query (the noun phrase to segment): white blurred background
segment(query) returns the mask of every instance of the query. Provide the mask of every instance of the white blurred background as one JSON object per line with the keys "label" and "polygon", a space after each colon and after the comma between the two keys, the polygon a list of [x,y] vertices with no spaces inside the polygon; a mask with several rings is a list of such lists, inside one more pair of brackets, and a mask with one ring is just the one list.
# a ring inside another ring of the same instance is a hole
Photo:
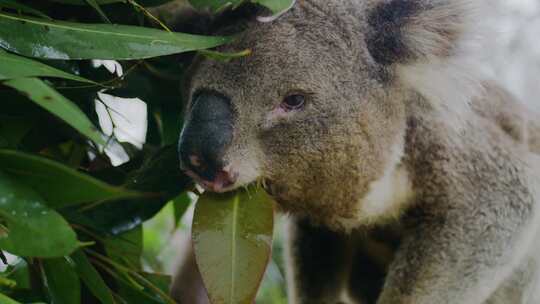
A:
{"label": "white blurred background", "polygon": [[533,108],[540,113],[540,0],[487,0],[493,3],[490,24],[495,31],[488,38],[489,43],[484,48],[486,64],[496,78],[524,103]]}

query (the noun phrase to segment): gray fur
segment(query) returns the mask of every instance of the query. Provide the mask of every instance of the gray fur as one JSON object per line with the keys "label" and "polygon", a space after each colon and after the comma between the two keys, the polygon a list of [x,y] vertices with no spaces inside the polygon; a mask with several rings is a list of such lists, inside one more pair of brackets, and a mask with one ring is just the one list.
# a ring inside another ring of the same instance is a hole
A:
{"label": "gray fur", "polygon": [[[538,274],[537,242],[538,223],[540,126],[532,115],[496,84],[479,78],[467,59],[467,38],[474,35],[470,19],[475,15],[473,1],[451,0],[304,0],[273,23],[252,23],[236,42],[221,49],[227,51],[251,48],[254,55],[226,63],[201,59],[195,66],[187,93],[191,95],[201,89],[218,91],[231,99],[236,115],[234,140],[225,155],[225,161],[240,174],[236,187],[261,179],[284,211],[292,216],[289,251],[292,255],[290,271],[290,303],[369,303],[370,296],[362,296],[361,275],[356,274],[355,252],[362,253],[366,242],[378,248],[379,256],[362,255],[368,266],[379,265],[385,276],[377,303],[427,304],[440,303],[539,303],[540,298],[536,291]],[[317,240],[316,230],[319,225],[334,232],[342,245],[343,264],[329,270],[329,283],[303,277],[302,265],[312,265],[311,272],[318,268],[308,259],[298,261],[310,247],[304,244]],[[285,115],[275,115],[275,108],[289,92],[304,92],[309,98],[305,109]],[[398,231],[399,241],[371,240],[375,229]],[[305,218],[314,228],[305,228]],[[318,285],[305,287],[308,281]],[[337,279],[334,269],[341,269]]]}

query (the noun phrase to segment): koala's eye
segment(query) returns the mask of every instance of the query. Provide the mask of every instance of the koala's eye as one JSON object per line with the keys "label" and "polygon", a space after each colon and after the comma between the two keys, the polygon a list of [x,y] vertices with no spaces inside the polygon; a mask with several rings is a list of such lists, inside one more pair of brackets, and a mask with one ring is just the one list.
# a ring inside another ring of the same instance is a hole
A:
{"label": "koala's eye", "polygon": [[291,94],[284,98],[281,104],[281,107],[288,111],[293,110],[298,110],[304,107],[306,98],[304,95],[300,94]]}

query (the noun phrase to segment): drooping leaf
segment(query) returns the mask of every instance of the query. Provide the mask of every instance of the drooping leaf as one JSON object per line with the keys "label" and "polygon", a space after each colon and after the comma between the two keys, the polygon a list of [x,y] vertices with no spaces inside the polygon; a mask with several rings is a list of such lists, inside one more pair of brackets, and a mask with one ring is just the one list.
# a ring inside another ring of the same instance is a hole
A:
{"label": "drooping leaf", "polygon": [[16,0],[0,0],[0,8],[4,7],[7,8],[12,9],[34,15],[40,17],[48,19],[51,19],[48,16],[40,11],[33,8],[27,5],[25,5]]}
{"label": "drooping leaf", "polygon": [[51,303],[58,304],[75,304],[80,303],[81,299],[80,284],[79,278],[72,264],[67,258],[61,257],[63,258],[47,259],[42,260],[44,286],[46,287],[46,291],[50,299]]}
{"label": "drooping leaf", "polygon": [[78,242],[75,234],[66,221],[57,213],[53,210],[47,207],[42,197],[32,189],[16,180],[4,173],[0,172],[0,219],[5,222],[8,230],[7,236],[0,238],[0,248],[19,256],[46,257],[56,257],[70,254],[74,250],[78,247]]}
{"label": "drooping leaf", "polygon": [[40,58],[59,59],[140,59],[215,47],[230,41],[230,38],[193,35],[181,33],[172,33],[150,28],[121,25],[99,24],[87,24],[58,21],[52,21],[8,14],[0,13],[0,47],[22,55]]}
{"label": "drooping leaf", "polygon": [[67,73],[37,61],[20,56],[11,54],[7,52],[0,50],[0,81],[8,79],[12,79],[30,77],[55,77],[95,84],[93,81],[86,79],[82,77]]}
{"label": "drooping leaf", "polygon": [[81,279],[88,288],[96,298],[100,300],[102,304],[114,304],[113,297],[111,291],[104,281],[101,276],[90,262],[85,254],[81,249],[71,255],[76,271]]}
{"label": "drooping leaf", "polygon": [[35,189],[46,201],[48,206],[56,208],[88,202],[107,200],[112,200],[131,197],[138,197],[142,194],[121,188],[108,185],[98,180],[70,168],[60,163],[41,157],[21,152],[10,150],[0,149],[0,168],[6,172],[16,176],[21,181]]}
{"label": "drooping leaf", "polygon": [[250,187],[250,188],[232,193],[219,195],[207,193],[202,195],[197,203],[193,220],[192,235],[196,260],[212,304],[252,304],[270,256],[273,220],[273,207],[271,199],[264,191]]}
{"label": "drooping leaf", "polygon": [[13,88],[25,95],[30,99],[53,114],[57,116],[97,144],[105,145],[105,141],[98,130],[81,110],[72,102],[64,97],[51,87],[44,82],[36,78],[20,78],[6,81],[2,84]]}

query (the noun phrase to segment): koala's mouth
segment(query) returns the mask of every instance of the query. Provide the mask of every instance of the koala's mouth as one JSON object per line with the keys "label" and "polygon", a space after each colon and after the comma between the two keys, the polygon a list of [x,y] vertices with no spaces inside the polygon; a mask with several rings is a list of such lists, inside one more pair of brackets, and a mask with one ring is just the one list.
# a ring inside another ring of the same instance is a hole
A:
{"label": "koala's mouth", "polygon": [[233,172],[226,170],[221,170],[216,172],[211,179],[206,179],[202,178],[194,172],[190,170],[184,170],[185,174],[192,178],[194,181],[207,191],[222,193],[227,192],[233,190],[237,188],[236,182],[238,178],[238,173]]}

